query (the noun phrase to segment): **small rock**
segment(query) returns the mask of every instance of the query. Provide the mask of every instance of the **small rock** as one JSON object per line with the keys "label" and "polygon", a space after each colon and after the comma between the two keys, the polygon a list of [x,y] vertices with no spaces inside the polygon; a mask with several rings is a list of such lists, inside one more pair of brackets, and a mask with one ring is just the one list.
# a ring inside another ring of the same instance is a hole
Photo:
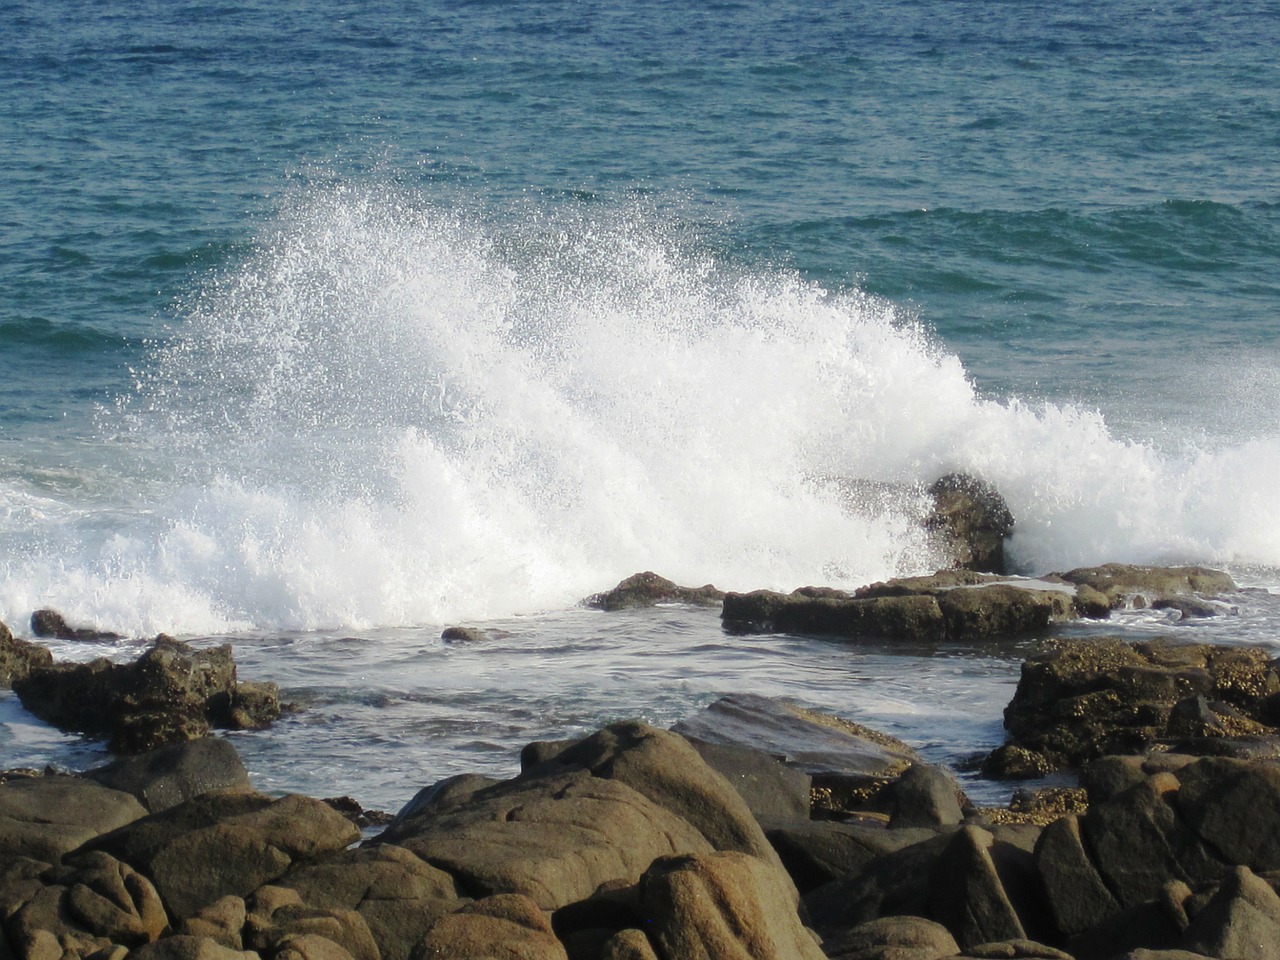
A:
{"label": "small rock", "polygon": [[966,569],[1001,574],[1005,573],[1004,541],[1013,531],[1014,519],[1005,500],[992,485],[969,475],[952,474],[942,477],[929,487],[928,493],[934,498],[934,509],[926,521],[926,528],[936,532],[946,543],[955,557],[956,566]]}
{"label": "small rock", "polygon": [[695,588],[678,585],[651,572],[642,572],[628,577],[611,590],[593,595],[581,601],[584,606],[610,611],[653,606],[664,603],[678,603],[699,606],[718,606],[724,598],[724,593],[710,584]]}
{"label": "small rock", "polygon": [[72,628],[59,612],[48,608],[35,611],[31,618],[31,628],[34,635],[38,637],[75,641],[94,642],[112,642],[122,639],[121,635],[107,631],[102,631],[92,628]]}

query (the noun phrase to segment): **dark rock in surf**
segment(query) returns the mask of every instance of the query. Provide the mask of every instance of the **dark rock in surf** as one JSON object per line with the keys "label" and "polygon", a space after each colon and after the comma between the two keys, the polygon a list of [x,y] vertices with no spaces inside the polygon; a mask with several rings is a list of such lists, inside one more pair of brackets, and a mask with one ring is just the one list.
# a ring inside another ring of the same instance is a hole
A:
{"label": "dark rock in surf", "polygon": [[1079,568],[1063,573],[1050,574],[1046,579],[1054,579],[1088,588],[1103,597],[1112,609],[1127,605],[1142,608],[1161,600],[1181,609],[1179,605],[1185,597],[1188,610],[1206,609],[1203,602],[1193,602],[1190,596],[1215,597],[1236,592],[1238,588],[1232,578],[1224,572],[1197,566],[1151,566],[1111,563],[1099,567]]}
{"label": "dark rock in surf", "polygon": [[925,526],[940,537],[951,554],[955,566],[963,569],[1000,574],[1007,573],[1004,552],[1004,541],[1013,531],[1014,519],[1003,496],[989,483],[965,474],[948,474],[929,486],[928,492],[934,501],[934,509],[926,519]]}
{"label": "dark rock in surf", "polygon": [[441,639],[447,642],[455,642],[470,643],[483,641],[488,638],[483,631],[475,628],[463,626],[451,626],[444,629],[441,633]]}
{"label": "dark rock in surf", "polygon": [[54,661],[48,648],[13,636],[8,627],[0,621],[0,688],[10,688],[15,679],[24,679],[33,668],[47,667]]}
{"label": "dark rock in surf", "polygon": [[215,726],[232,729],[250,729],[269,725],[281,712],[277,686],[270,683],[238,683],[230,646],[225,644],[211,649],[198,649],[163,635],[133,663],[119,665],[101,658],[87,664],[57,663],[31,669],[26,677],[14,682],[14,689],[28,711],[59,727],[109,738],[109,748],[118,753],[136,753],[205,735]]}
{"label": "dark rock in surf", "polygon": [[1219,754],[1237,749],[1250,755],[1280,747],[1280,732],[1266,721],[1275,719],[1272,699],[1280,690],[1280,668],[1265,649],[1248,647],[1175,644],[1159,640],[1128,643],[1114,638],[1050,641],[1041,652],[1025,661],[1015,696],[1004,712],[1009,741],[988,757],[984,768],[989,775],[1011,777],[1041,774],[1050,770],[1073,767],[1105,754],[1139,754],[1157,745],[1192,754]]}
{"label": "dark rock in surf", "polygon": [[86,642],[112,642],[122,639],[121,635],[112,632],[99,630],[92,628],[72,628],[60,612],[45,608],[34,612],[31,617],[31,630],[37,637]]}
{"label": "dark rock in surf", "polygon": [[642,572],[628,577],[611,590],[593,595],[581,601],[584,606],[609,611],[646,607],[667,603],[675,603],[702,606],[717,606],[723,599],[725,594],[709,584],[699,587],[687,587],[678,585],[651,572]]}
{"label": "dark rock in surf", "polygon": [[1072,591],[1036,581],[1012,581],[965,571],[944,571],[932,577],[908,578],[870,585],[850,594],[828,589],[803,588],[786,595],[769,591],[726,594],[721,615],[727,630],[742,632],[773,632],[823,634],[851,638],[874,638],[920,642],[963,642],[989,639],[1037,630],[1078,615]]}

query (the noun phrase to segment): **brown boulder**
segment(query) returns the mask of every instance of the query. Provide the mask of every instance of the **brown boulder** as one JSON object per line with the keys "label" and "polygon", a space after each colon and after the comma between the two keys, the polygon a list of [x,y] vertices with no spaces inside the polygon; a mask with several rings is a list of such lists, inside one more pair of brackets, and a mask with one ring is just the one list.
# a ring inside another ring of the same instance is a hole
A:
{"label": "brown boulder", "polygon": [[232,790],[207,792],[182,804],[129,825],[93,842],[93,848],[104,850],[150,877],[174,920],[181,921],[225,896],[245,896],[286,873],[295,860],[309,860],[341,850],[360,838],[357,829],[323,802],[296,795],[275,799],[254,792]]}
{"label": "brown boulder", "polygon": [[609,880],[634,883],[656,857],[682,852],[711,852],[711,845],[695,827],[620,781],[600,779],[583,770],[549,776],[511,780],[466,797],[456,805],[433,809],[390,826],[377,841],[396,844],[456,876],[468,895],[485,896],[516,892],[533,900],[541,909],[552,910],[586,898]]}
{"label": "brown boulder", "polygon": [[501,894],[484,898],[436,920],[412,953],[412,960],[434,960],[438,958],[484,957],[488,960],[568,960],[564,947],[555,936],[544,914],[532,900],[519,894]]}
{"label": "brown boulder", "polygon": [[802,926],[795,910],[793,888],[778,871],[754,857],[736,852],[662,858],[646,871],[640,883],[641,906],[649,921],[648,932],[661,955],[682,960],[806,960],[824,960],[824,955],[812,934]]}
{"label": "brown boulder", "polygon": [[883,917],[858,926],[824,942],[823,948],[830,960],[944,960],[958,955],[961,949],[945,926],[922,917],[906,915]]}
{"label": "brown boulder", "polygon": [[47,776],[11,780],[0,785],[0,856],[25,856],[52,862],[96,837],[123,826],[146,815],[146,811],[134,797],[91,781],[73,777]]}

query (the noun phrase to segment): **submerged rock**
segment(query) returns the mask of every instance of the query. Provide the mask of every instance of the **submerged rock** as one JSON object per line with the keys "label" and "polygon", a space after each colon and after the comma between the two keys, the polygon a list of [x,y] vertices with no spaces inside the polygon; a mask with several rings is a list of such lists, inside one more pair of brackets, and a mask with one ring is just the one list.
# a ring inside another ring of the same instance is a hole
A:
{"label": "submerged rock", "polygon": [[238,683],[230,644],[202,650],[163,635],[140,657],[130,664],[115,664],[101,657],[89,663],[53,663],[31,668],[25,677],[14,681],[14,689],[25,707],[40,718],[62,728],[109,737],[109,748],[120,753],[138,753],[167,744],[203,737],[214,726],[232,729],[250,729],[265,726],[280,716],[281,707],[275,683]]}
{"label": "submerged rock", "polygon": [[1079,568],[1063,573],[1050,574],[1046,579],[1055,579],[1081,587],[1086,587],[1100,595],[1112,609],[1128,604],[1142,608],[1159,602],[1163,606],[1173,606],[1184,611],[1184,615],[1200,616],[1210,614],[1213,609],[1187,595],[1212,596],[1233,593],[1238,589],[1232,578],[1224,572],[1198,566],[1150,566],[1110,563],[1097,567]]}
{"label": "submerged rock", "polygon": [[664,603],[677,603],[701,606],[714,606],[720,604],[726,594],[709,584],[701,587],[684,587],[651,572],[641,572],[628,577],[611,590],[593,595],[581,601],[584,606],[610,611],[653,606]]}

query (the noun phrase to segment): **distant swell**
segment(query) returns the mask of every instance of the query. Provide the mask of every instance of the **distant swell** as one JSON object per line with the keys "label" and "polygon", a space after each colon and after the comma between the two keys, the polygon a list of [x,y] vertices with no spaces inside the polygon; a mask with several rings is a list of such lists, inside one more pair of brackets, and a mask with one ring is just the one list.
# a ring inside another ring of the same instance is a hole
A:
{"label": "distant swell", "polygon": [[[1214,453],[1189,446],[1176,455],[1114,438],[1100,416],[1085,409],[980,399],[959,361],[891,303],[854,290],[828,291],[787,271],[750,267],[721,256],[695,230],[647,207],[539,206],[483,216],[445,209],[409,192],[341,185],[297,197],[245,261],[208,277],[138,376],[138,387],[101,425],[138,457],[146,483],[104,509],[64,504],[57,524],[30,520],[29,550],[10,565],[0,615],[18,622],[44,602],[111,629],[140,632],[399,626],[562,607],[639,569],[736,589],[821,582],[848,587],[941,564],[920,529],[923,486],[944,472],[963,469],[987,477],[1005,493],[1019,522],[1010,553],[1029,572],[1109,560],[1280,563],[1280,510],[1274,496],[1280,445],[1268,439]],[[853,498],[833,477],[867,481]]]}

